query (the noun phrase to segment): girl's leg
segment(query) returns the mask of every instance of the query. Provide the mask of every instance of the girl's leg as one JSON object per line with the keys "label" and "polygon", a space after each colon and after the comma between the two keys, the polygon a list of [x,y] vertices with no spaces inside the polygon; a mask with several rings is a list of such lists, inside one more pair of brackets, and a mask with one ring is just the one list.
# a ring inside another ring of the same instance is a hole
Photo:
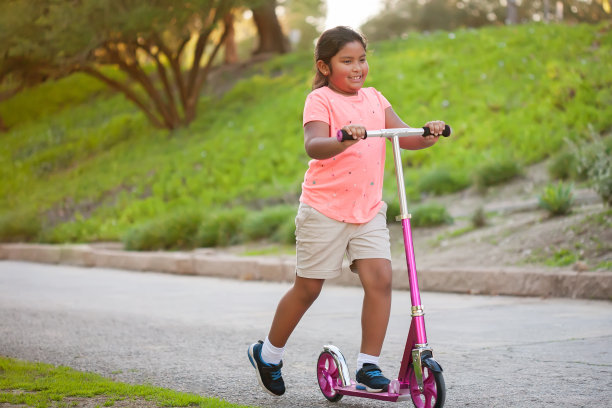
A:
{"label": "girl's leg", "polygon": [[304,314],[318,297],[324,283],[324,279],[313,279],[300,277],[296,275],[296,278],[293,286],[284,296],[279,303],[268,335],[269,342],[276,347],[280,348],[284,347],[288,339]]}
{"label": "girl's leg", "polygon": [[362,339],[360,352],[366,354],[373,356],[379,356],[382,348],[389,320],[391,305],[392,271],[391,262],[386,259],[360,259],[355,261],[359,272],[359,276],[364,290],[364,296],[361,323],[362,321]]}

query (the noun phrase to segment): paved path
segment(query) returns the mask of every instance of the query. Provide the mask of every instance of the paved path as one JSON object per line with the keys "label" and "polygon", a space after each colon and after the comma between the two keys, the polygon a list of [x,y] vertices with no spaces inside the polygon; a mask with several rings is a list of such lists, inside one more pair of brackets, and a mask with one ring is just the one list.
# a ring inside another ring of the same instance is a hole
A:
{"label": "paved path", "polygon": [[[247,345],[265,335],[277,302],[290,285],[281,283],[250,282],[200,277],[0,261],[0,355],[65,365],[124,381],[152,384],[178,390],[220,397],[232,402],[264,407],[331,407],[319,392],[315,377],[315,361],[323,344],[332,343],[340,347],[352,368],[358,351],[361,288],[328,286],[304,319],[289,342],[283,372],[289,390],[284,397],[274,398],[260,390],[246,355]],[[612,303],[604,301],[454,295],[427,292],[422,294],[430,344],[443,367],[448,391],[446,407],[556,407],[609,407],[612,400]],[[392,316],[381,365],[389,377],[397,373],[408,327],[409,293],[395,291]],[[345,397],[337,407],[409,406]]]}

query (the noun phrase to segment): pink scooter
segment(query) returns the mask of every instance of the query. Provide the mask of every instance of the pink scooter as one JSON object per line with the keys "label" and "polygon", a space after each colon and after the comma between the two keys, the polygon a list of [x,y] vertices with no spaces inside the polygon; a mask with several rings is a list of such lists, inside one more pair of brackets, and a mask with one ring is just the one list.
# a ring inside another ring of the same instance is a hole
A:
{"label": "pink scooter", "polygon": [[[411,300],[411,323],[402,360],[398,378],[391,381],[387,392],[373,393],[359,389],[351,378],[345,358],[337,347],[332,345],[325,345],[317,361],[317,378],[322,393],[330,402],[337,402],[345,395],[361,397],[394,402],[411,400],[416,408],[442,408],[445,402],[446,390],[441,367],[433,357],[433,350],[428,346],[422,305],[420,297],[410,221],[407,205],[399,144],[399,138],[409,136],[426,136],[431,133],[428,127],[422,128],[403,128],[368,131],[366,137],[388,137],[392,142],[401,213],[397,220],[401,220],[408,271]],[[353,139],[345,131],[338,131],[338,141]],[[451,130],[447,124],[442,136],[450,136]]]}

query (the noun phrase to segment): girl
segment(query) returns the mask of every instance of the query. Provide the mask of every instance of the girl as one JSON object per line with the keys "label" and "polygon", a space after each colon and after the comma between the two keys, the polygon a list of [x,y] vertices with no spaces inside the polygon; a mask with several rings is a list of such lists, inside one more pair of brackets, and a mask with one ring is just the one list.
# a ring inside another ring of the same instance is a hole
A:
{"label": "girl", "polygon": [[[248,355],[263,388],[274,395],[283,395],[285,387],[281,374],[282,358],[286,342],[302,317],[318,296],[326,279],[337,277],[340,273],[344,252],[348,256],[352,271],[357,273],[364,289],[364,297],[361,316],[362,332],[360,352],[357,359],[357,383],[372,393],[387,390],[389,381],[377,366],[390,315],[392,274],[389,236],[386,221],[386,204],[381,200],[385,157],[385,142],[383,138],[364,139],[366,129],[409,127],[396,114],[387,100],[375,88],[362,88],[369,70],[366,55],[366,41],[360,34],[347,27],[337,27],[324,32],[318,40],[315,51],[316,73],[312,91],[306,99],[303,117],[305,150],[312,159],[304,179],[296,221],[296,278],[293,286],[279,302],[266,342],[259,341],[248,348]],[[401,138],[400,147],[413,150],[425,148],[436,143],[445,126],[441,120],[426,123],[433,135]],[[335,136],[340,128],[352,135],[353,140],[339,142]]]}

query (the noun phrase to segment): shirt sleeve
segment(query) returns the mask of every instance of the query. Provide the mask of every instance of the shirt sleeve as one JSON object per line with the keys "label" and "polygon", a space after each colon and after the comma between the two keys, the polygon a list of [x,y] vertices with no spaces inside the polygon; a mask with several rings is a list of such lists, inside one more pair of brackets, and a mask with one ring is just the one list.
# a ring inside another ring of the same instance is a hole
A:
{"label": "shirt sleeve", "polygon": [[307,96],[305,103],[303,115],[303,126],[312,121],[321,121],[331,125],[330,111],[329,110],[327,101],[320,93],[312,92]]}
{"label": "shirt sleeve", "polygon": [[380,103],[383,110],[383,111],[387,109],[387,108],[391,106],[390,102],[388,101],[380,91],[376,90],[375,89],[376,95]]}

